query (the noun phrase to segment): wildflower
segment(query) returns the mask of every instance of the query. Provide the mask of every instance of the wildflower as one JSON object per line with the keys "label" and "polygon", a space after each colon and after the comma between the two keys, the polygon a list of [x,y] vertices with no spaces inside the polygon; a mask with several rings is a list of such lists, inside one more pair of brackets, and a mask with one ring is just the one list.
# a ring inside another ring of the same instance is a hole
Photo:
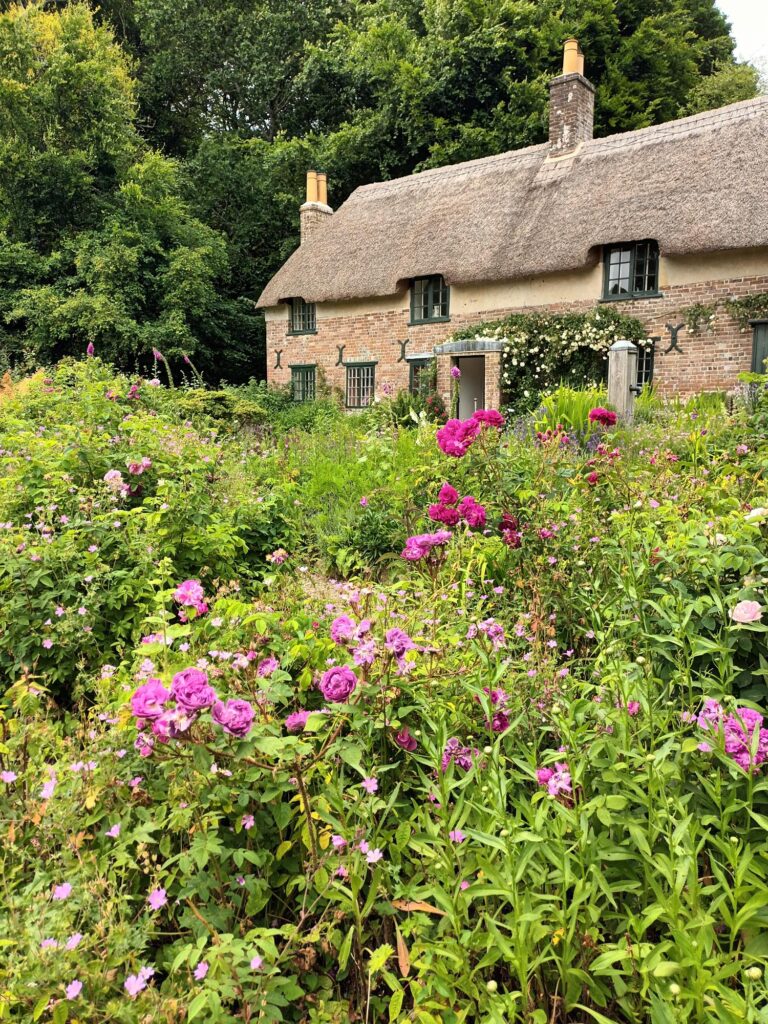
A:
{"label": "wildflower", "polygon": [[279,662],[277,658],[271,655],[260,661],[257,667],[257,675],[262,678],[270,676],[279,666]]}
{"label": "wildflower", "polygon": [[387,631],[385,635],[385,645],[388,650],[393,653],[398,660],[402,660],[407,652],[416,648],[416,645],[407,633],[398,628],[392,628]]}
{"label": "wildflower", "polygon": [[255,715],[253,708],[249,702],[241,699],[231,699],[224,702],[219,701],[213,705],[211,715],[214,721],[222,727],[228,734],[242,738],[250,732]]}
{"label": "wildflower", "polygon": [[65,949],[69,951],[75,950],[79,945],[83,938],[83,935],[80,933],[73,933],[67,940],[65,944]]}
{"label": "wildflower", "polygon": [[209,969],[209,964],[204,961],[200,961],[197,965],[193,973],[194,978],[199,981],[205,978]]}
{"label": "wildflower", "polygon": [[730,612],[730,616],[733,621],[740,624],[745,624],[758,621],[762,618],[762,607],[758,602],[745,600],[738,603]]}
{"label": "wildflower", "polygon": [[345,703],[356,688],[358,680],[353,670],[347,666],[333,666],[322,675],[319,688],[326,700],[332,703]]}
{"label": "wildflower", "polygon": [[549,795],[556,796],[562,793],[568,794],[572,792],[571,777],[567,763],[563,763],[557,762],[554,769],[546,767],[537,769],[536,776],[539,785],[546,786],[548,790]]}
{"label": "wildflower", "polygon": [[16,781],[18,777],[16,772],[5,770],[0,773],[0,780],[7,785],[11,784]]}
{"label": "wildflower", "polygon": [[283,564],[288,559],[288,553],[285,549],[279,548],[266,556],[266,560],[272,564],[279,565]]}
{"label": "wildflower", "polygon": [[167,899],[166,890],[162,888],[157,888],[149,894],[147,901],[148,904],[152,910],[158,910],[167,904]]}
{"label": "wildflower", "polygon": [[370,864],[374,864],[381,860],[383,856],[382,851],[378,848],[366,851],[366,861]]}
{"label": "wildflower", "polygon": [[241,820],[242,829],[249,830],[253,828],[255,824],[255,819],[253,814],[244,814]]}
{"label": "wildflower", "polygon": [[285,727],[288,732],[302,732],[311,713],[307,710],[299,710],[288,715],[285,720]]}
{"label": "wildflower", "polygon": [[146,988],[149,980],[154,974],[154,969],[149,967],[142,967],[136,975],[129,975],[124,982],[124,986],[129,996],[134,999]]}
{"label": "wildflower", "polygon": [[53,899],[57,901],[62,901],[66,899],[71,895],[73,888],[71,884],[67,882],[54,886],[53,895]]}
{"label": "wildflower", "polygon": [[263,963],[263,958],[257,955],[252,958],[250,962],[250,966],[252,970],[261,970]]}
{"label": "wildflower", "polygon": [[42,800],[49,800],[53,795],[58,781],[55,772],[49,768],[49,780],[42,786],[40,794]]}
{"label": "wildflower", "polygon": [[86,353],[87,357],[92,358],[95,354],[95,347],[92,341],[89,342],[86,348]]}
{"label": "wildflower", "polygon": [[58,948],[58,943],[55,939],[51,938],[45,938],[41,941],[40,948],[43,949],[54,949]]}
{"label": "wildflower", "polygon": [[599,481],[599,476],[597,472],[593,471],[587,476],[587,482],[591,485],[589,486],[593,486]]}
{"label": "wildflower", "polygon": [[473,759],[479,757],[479,750],[462,745],[456,736],[448,740],[444,749],[441,761],[441,768],[444,773],[452,762],[453,763],[464,770],[468,770],[472,767]]}
{"label": "wildflower", "polygon": [[429,556],[434,549],[447,544],[452,535],[450,531],[442,530],[432,534],[415,535],[408,538],[404,549],[401,554],[402,558],[411,561],[418,561]]}
{"label": "wildflower", "polygon": [[121,824],[118,822],[111,826],[111,828],[105,833],[107,837],[115,839],[119,837],[121,829]]}
{"label": "wildflower", "polygon": [[453,843],[459,844],[463,842],[466,837],[462,831],[458,829],[456,829],[449,832],[449,837]]}
{"label": "wildflower", "polygon": [[347,844],[347,840],[338,834],[333,834],[331,837],[331,842],[335,849],[339,850],[344,848]]}
{"label": "wildflower", "polygon": [[66,986],[65,992],[67,1000],[73,1000],[79,997],[83,986],[81,981],[75,979]]}
{"label": "wildflower", "polygon": [[363,496],[362,498],[361,496],[359,503],[362,508],[364,508],[368,507],[368,501],[367,497]]}

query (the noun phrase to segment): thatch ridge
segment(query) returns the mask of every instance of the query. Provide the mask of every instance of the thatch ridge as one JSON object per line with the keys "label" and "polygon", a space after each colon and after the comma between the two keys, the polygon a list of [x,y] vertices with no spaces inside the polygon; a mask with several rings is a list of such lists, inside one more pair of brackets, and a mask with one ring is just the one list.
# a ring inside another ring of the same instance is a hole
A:
{"label": "thatch ridge", "polygon": [[657,238],[662,253],[669,255],[768,246],[768,97],[761,97],[663,124],[591,141],[568,157],[550,158],[547,143],[359,187],[309,241],[294,252],[263,291],[258,305],[271,306],[298,294],[308,301],[334,301],[397,294],[413,276],[442,273],[449,283],[506,280],[580,268],[594,262],[603,244],[646,238]]}

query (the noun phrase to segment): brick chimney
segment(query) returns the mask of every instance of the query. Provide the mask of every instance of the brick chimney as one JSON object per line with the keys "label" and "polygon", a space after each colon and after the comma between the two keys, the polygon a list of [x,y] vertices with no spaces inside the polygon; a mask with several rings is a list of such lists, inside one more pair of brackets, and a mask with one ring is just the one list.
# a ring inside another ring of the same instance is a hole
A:
{"label": "brick chimney", "polygon": [[550,82],[549,148],[551,157],[562,156],[572,153],[583,143],[592,139],[594,114],[594,87],[584,76],[584,57],[575,38],[564,41],[563,73]]}
{"label": "brick chimney", "polygon": [[327,178],[325,173],[321,173],[310,169],[307,173],[306,196],[306,201],[300,208],[300,228],[302,245],[316,231],[321,229],[326,219],[332,215],[333,211],[327,202]]}

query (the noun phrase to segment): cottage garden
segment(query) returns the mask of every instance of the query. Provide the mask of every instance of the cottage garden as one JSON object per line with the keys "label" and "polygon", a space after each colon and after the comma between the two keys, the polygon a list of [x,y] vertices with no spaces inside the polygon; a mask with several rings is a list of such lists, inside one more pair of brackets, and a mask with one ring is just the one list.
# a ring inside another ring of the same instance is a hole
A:
{"label": "cottage garden", "polygon": [[297,408],[260,386],[211,392],[116,374],[96,357],[4,382],[0,404],[0,671],[5,682],[0,723],[0,1019],[29,1022],[347,1022],[727,1022],[768,1020],[764,967],[768,950],[768,729],[765,725],[768,399],[759,383],[729,412],[717,395],[666,407],[646,393],[631,431],[617,423],[601,392],[559,390],[525,417],[482,410],[465,423],[399,415],[397,400],[385,400],[360,418],[344,417],[330,399]]}

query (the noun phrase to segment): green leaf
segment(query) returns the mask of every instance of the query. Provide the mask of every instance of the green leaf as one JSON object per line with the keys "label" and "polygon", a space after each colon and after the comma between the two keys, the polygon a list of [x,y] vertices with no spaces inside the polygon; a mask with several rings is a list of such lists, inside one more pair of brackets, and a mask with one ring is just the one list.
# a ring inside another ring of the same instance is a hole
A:
{"label": "green leaf", "polygon": [[659,978],[665,978],[674,975],[680,968],[680,964],[672,961],[660,962],[652,971],[653,976]]}
{"label": "green leaf", "polygon": [[192,1021],[207,1004],[208,1000],[206,992],[200,992],[190,1003],[188,1009],[187,1020]]}
{"label": "green leaf", "polygon": [[350,955],[354,933],[354,925],[352,925],[344,939],[338,953],[337,961],[339,970],[343,971],[346,967]]}
{"label": "green leaf", "polygon": [[371,953],[368,966],[369,971],[372,975],[376,973],[385,965],[388,960],[394,953],[393,947],[387,944],[383,944]]}
{"label": "green leaf", "polygon": [[389,1005],[389,1018],[390,1024],[394,1024],[400,1017],[404,997],[404,993],[402,989],[397,989],[392,994]]}

